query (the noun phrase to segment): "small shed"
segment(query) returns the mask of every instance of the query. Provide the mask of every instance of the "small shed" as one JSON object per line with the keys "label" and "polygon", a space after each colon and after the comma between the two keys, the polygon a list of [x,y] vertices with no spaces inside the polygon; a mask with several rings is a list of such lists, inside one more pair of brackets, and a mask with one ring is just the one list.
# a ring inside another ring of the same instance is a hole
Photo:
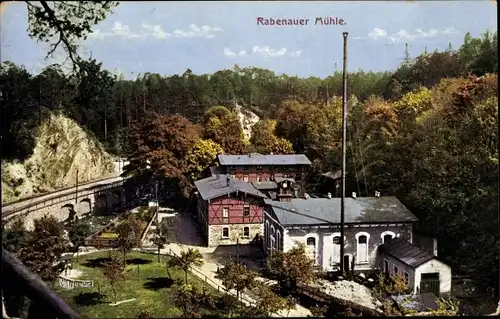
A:
{"label": "small shed", "polygon": [[432,293],[437,296],[444,295],[449,295],[451,290],[451,268],[432,254],[424,250],[401,238],[395,238],[388,241],[379,247],[380,256],[379,263],[380,268],[387,274],[391,274],[402,273],[408,286],[409,286],[414,294]]}

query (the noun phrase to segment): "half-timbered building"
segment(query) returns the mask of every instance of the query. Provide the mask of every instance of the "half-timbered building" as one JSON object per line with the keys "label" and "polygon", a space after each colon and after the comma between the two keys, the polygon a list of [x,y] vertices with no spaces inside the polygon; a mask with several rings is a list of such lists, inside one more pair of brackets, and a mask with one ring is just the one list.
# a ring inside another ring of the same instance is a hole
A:
{"label": "half-timbered building", "polygon": [[263,218],[264,204],[263,199],[268,197],[263,193],[255,188],[252,184],[235,179],[229,175],[223,174],[216,174],[216,175],[196,181],[195,185],[197,189],[197,217],[207,241],[209,247],[239,243],[243,244],[258,241],[263,237]]}

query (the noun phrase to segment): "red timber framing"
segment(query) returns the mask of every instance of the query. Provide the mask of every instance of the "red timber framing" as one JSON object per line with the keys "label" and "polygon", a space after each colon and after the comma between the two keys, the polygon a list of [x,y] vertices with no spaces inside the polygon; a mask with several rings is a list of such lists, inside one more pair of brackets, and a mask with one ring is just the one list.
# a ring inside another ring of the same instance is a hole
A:
{"label": "red timber framing", "polygon": [[236,192],[208,201],[208,225],[219,225],[242,224],[263,224],[263,216],[264,204],[262,198],[255,197],[255,196],[239,192]]}

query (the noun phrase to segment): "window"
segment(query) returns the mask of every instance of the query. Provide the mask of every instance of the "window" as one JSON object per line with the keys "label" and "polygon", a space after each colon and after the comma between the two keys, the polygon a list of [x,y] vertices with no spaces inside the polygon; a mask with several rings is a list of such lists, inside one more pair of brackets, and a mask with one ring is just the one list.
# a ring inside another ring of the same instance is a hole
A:
{"label": "window", "polygon": [[393,272],[394,274],[398,274],[399,270],[397,266],[395,264],[393,267]]}
{"label": "window", "polygon": [[262,182],[262,174],[257,174],[257,182]]}
{"label": "window", "polygon": [[357,247],[357,255],[356,259],[358,262],[358,264],[364,263],[368,263],[369,249],[368,243],[369,239],[369,234],[365,232],[361,232],[357,234],[356,233]]}
{"label": "window", "polygon": [[279,230],[276,233],[276,249],[280,250],[281,248],[281,234]]}
{"label": "window", "polygon": [[307,252],[310,258],[314,260],[316,263],[316,239],[313,237],[309,237],[306,239],[307,251]]}
{"label": "window", "polygon": [[258,170],[262,169],[262,166],[257,166],[257,169],[260,169]]}
{"label": "window", "polygon": [[249,205],[245,205],[243,209],[243,215],[246,217],[250,216],[250,207]]}
{"label": "window", "polygon": [[404,272],[404,281],[406,285],[409,285],[409,274],[406,272]]}
{"label": "window", "polygon": [[229,221],[229,209],[228,207],[224,207],[223,210],[222,215],[223,219],[223,223],[228,223]]}
{"label": "window", "polygon": [[246,182],[248,182],[248,176],[246,173],[243,177],[243,181]]}
{"label": "window", "polygon": [[249,231],[249,227],[244,227],[243,232],[243,237],[249,237],[250,235]]}
{"label": "window", "polygon": [[223,227],[222,233],[222,237],[224,238],[228,238],[229,236],[229,227]]}
{"label": "window", "polygon": [[275,234],[275,230],[274,226],[271,226],[271,235],[274,235]]}
{"label": "window", "polygon": [[340,253],[341,241],[341,237],[339,236],[334,236],[333,239],[333,248],[332,261],[332,265],[335,265],[340,263]]}
{"label": "window", "polygon": [[382,243],[385,243],[392,239],[396,237],[395,233],[391,231],[384,231],[381,235]]}

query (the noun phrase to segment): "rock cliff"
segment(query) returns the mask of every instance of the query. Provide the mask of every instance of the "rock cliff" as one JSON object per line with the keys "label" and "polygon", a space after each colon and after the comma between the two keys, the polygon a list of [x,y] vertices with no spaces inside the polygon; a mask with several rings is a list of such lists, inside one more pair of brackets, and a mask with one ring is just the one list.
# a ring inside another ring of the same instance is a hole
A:
{"label": "rock cliff", "polygon": [[23,198],[57,189],[75,186],[78,172],[78,182],[83,183],[87,181],[103,178],[117,174],[113,157],[107,153],[95,137],[87,133],[74,121],[62,115],[51,114],[49,118],[38,128],[36,143],[33,154],[23,162],[2,162],[2,204]]}

